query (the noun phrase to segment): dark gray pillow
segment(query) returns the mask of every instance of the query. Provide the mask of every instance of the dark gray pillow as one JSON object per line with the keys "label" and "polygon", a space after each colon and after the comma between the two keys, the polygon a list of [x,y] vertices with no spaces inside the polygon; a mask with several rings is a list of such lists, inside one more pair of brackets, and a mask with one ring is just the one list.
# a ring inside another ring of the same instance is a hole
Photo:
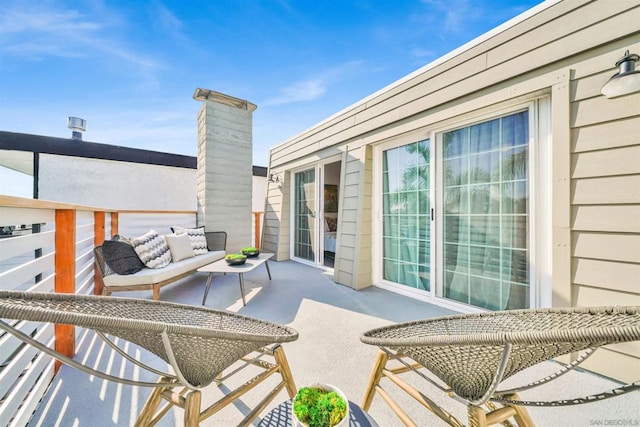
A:
{"label": "dark gray pillow", "polygon": [[102,253],[106,264],[116,273],[122,275],[126,275],[133,274],[145,268],[144,264],[140,259],[134,249],[131,245],[122,241],[107,240],[102,243]]}

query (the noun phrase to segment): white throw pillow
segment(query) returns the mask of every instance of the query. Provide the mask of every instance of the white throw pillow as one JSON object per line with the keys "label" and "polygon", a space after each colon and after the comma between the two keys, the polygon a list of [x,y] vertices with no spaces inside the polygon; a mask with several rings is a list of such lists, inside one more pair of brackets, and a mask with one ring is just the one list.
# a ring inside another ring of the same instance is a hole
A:
{"label": "white throw pillow", "polygon": [[135,251],[144,264],[149,268],[161,268],[167,266],[171,261],[171,253],[164,237],[159,235],[157,231],[151,230],[145,234],[145,235],[131,239]]}
{"label": "white throw pillow", "polygon": [[189,236],[185,234],[178,235],[174,234],[164,236],[166,240],[171,253],[172,262],[177,262],[186,259],[191,258],[195,256],[191,243]]}
{"label": "white throw pillow", "polygon": [[187,234],[189,237],[193,251],[195,255],[203,255],[208,253],[207,243],[205,235],[204,227],[194,228],[188,229],[180,227],[172,227],[173,232],[178,235],[183,234]]}

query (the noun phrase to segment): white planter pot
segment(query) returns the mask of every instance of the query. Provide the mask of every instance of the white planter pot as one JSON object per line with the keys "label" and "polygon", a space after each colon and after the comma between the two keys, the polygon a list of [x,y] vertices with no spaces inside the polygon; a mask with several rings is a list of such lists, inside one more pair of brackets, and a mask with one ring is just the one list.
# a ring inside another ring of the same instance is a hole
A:
{"label": "white planter pot", "polygon": [[[347,404],[347,408],[346,413],[343,419],[336,425],[333,427],[348,427],[349,425],[350,412],[349,409],[349,402],[345,394],[341,390],[334,386],[324,383],[326,384],[314,384],[307,387],[317,387],[327,389],[327,390],[336,392]],[[293,425],[297,427],[309,427],[307,424],[303,423],[297,418],[293,409],[293,400],[291,406],[292,418],[294,422]]]}

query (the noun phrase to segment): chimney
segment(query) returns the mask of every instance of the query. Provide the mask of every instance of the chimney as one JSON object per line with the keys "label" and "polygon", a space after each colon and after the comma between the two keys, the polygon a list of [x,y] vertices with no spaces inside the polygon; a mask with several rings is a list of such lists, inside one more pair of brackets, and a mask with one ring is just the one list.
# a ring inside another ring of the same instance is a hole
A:
{"label": "chimney", "polygon": [[196,101],[202,101],[202,106],[198,114],[197,194],[198,204],[198,225],[204,225],[207,231],[222,230],[227,232],[227,249],[229,253],[236,252],[251,243],[252,231],[252,113],[258,107],[250,102],[210,90],[197,88],[193,97]]}
{"label": "chimney", "polygon": [[82,132],[86,131],[86,120],[81,118],[75,117],[68,117],[68,128],[72,130],[72,139],[75,140],[82,141]]}

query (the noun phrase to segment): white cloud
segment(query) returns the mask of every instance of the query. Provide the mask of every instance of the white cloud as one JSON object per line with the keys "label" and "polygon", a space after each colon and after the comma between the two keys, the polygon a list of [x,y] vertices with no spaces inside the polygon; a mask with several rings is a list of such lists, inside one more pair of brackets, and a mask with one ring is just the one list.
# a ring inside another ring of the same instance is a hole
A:
{"label": "white cloud", "polygon": [[186,37],[183,32],[184,24],[180,19],[176,17],[174,13],[159,1],[155,1],[151,12],[152,18],[157,26],[165,33],[168,34],[177,40],[184,41]]}
{"label": "white cloud", "polygon": [[436,13],[439,15],[440,27],[444,32],[458,34],[466,31],[468,26],[477,21],[485,15],[485,11],[479,2],[467,0],[420,0],[429,9],[429,13]]}
{"label": "white cloud", "polygon": [[263,105],[280,105],[314,100],[322,96],[326,91],[326,82],[319,79],[311,79],[308,80],[296,82],[282,89],[281,95],[273,99],[266,101]]}
{"label": "white cloud", "polygon": [[101,16],[99,20],[86,13],[60,6],[55,3],[17,1],[0,4],[0,52],[33,60],[40,60],[48,56],[75,58],[98,56],[104,59],[118,59],[130,64],[146,69],[152,69],[161,66],[154,59],[141,53],[120,38],[121,31],[116,31],[118,27],[118,19],[113,19],[106,10],[94,11],[96,16]]}
{"label": "white cloud", "polygon": [[43,56],[79,57],[84,56],[82,49],[77,49],[77,39],[98,31],[101,27],[100,23],[90,21],[76,11],[70,10],[52,10],[45,7],[31,7],[25,3],[16,5],[5,4],[0,9],[0,50],[6,53],[38,59]]}
{"label": "white cloud", "polygon": [[101,24],[94,22],[83,22],[84,17],[79,12],[71,10],[63,10],[57,11],[38,8],[25,8],[25,9],[6,7],[1,7],[2,13],[0,20],[0,33],[7,34],[26,32],[34,32],[54,34],[70,34],[81,31],[93,31],[101,28]]}
{"label": "white cloud", "polygon": [[418,48],[413,48],[410,53],[413,56],[418,58],[422,58],[431,57],[435,56],[435,52],[432,50],[416,47]]}
{"label": "white cloud", "polygon": [[312,101],[321,98],[327,91],[331,85],[351,77],[361,71],[363,63],[362,61],[351,61],[326,70],[314,76],[293,83],[285,87],[281,90],[279,95],[262,103],[263,106],[288,104],[292,103]]}

